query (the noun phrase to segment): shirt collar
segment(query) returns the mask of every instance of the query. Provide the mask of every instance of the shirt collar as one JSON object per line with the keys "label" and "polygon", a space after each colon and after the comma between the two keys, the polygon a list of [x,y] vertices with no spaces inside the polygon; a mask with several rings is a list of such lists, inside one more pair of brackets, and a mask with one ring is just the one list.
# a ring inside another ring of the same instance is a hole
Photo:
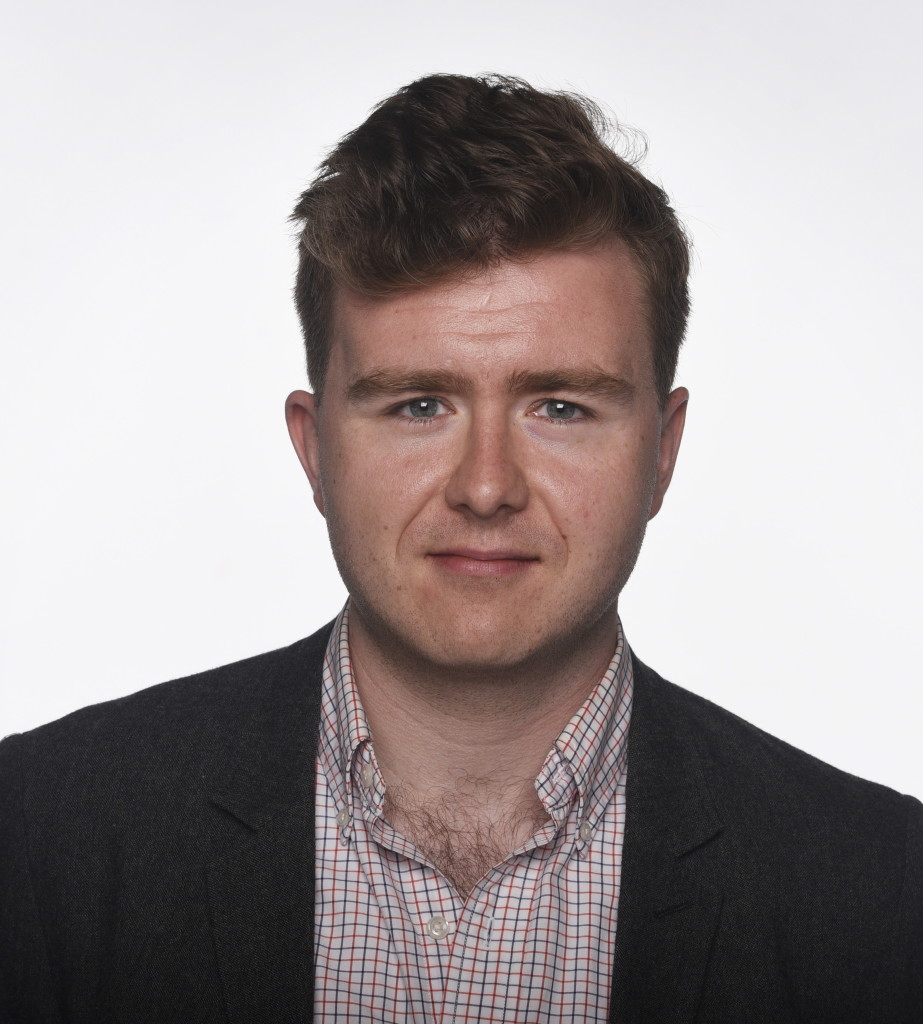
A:
{"label": "shirt collar", "polygon": [[553,806],[580,800],[580,820],[594,830],[613,797],[618,786],[624,779],[627,757],[627,739],[633,695],[633,672],[631,655],[623,633],[621,622],[617,621],[615,650],[607,668],[583,704],[558,736],[536,781],[537,792],[551,814]]}
{"label": "shirt collar", "polygon": [[372,738],[352,671],[349,653],[348,634],[349,605],[348,600],[335,622],[326,649],[323,673],[323,691],[322,740],[319,752],[328,769],[348,777],[357,750]]}
{"label": "shirt collar", "polygon": [[[617,622],[615,651],[605,672],[580,708],[557,737],[535,781],[537,794],[552,816],[579,798],[582,820],[594,828],[624,777],[633,687],[632,659],[619,621]],[[350,664],[348,636],[349,604],[348,600],[332,629],[325,656],[323,675],[322,727],[318,754],[328,771],[332,785],[344,799],[350,795],[353,774],[359,770],[359,761],[373,763],[370,756],[371,734]]]}

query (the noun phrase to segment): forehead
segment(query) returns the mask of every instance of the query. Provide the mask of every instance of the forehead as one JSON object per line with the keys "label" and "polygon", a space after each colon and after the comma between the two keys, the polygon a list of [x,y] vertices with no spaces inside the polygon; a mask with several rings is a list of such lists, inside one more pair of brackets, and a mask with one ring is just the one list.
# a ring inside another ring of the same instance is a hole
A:
{"label": "forehead", "polygon": [[439,366],[474,360],[488,368],[512,362],[615,365],[622,372],[633,370],[635,377],[647,376],[651,366],[646,289],[634,258],[624,243],[616,240],[586,251],[543,253],[527,260],[505,262],[487,270],[373,300],[341,288],[335,294],[330,371],[351,377],[373,366],[398,366],[428,360]]}

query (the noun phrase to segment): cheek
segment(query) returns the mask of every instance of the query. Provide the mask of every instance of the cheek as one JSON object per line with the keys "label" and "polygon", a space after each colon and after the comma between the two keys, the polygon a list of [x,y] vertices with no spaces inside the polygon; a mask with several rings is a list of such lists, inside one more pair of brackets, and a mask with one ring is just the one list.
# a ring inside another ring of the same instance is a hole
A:
{"label": "cheek", "polygon": [[354,542],[360,538],[371,544],[382,535],[399,536],[416,517],[438,489],[439,460],[422,459],[420,450],[411,445],[384,453],[360,437],[332,441],[321,449],[321,484],[328,520],[332,530]]}
{"label": "cheek", "polygon": [[608,557],[626,543],[630,544],[647,519],[655,476],[648,453],[633,446],[614,450],[609,449],[592,458],[574,460],[568,466],[543,474],[542,489],[560,531],[574,554],[581,554],[593,561]]}

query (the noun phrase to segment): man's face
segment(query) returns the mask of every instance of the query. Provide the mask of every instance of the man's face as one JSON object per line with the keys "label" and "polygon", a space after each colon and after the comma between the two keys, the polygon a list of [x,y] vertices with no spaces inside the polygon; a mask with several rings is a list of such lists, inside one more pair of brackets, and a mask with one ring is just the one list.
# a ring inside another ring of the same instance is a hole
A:
{"label": "man's face", "polygon": [[342,291],[337,295],[329,370],[320,404],[303,391],[291,395],[287,407],[290,432],[329,528],[332,550],[352,599],[352,623],[372,642],[438,667],[484,671],[522,666],[614,629],[617,596],[634,566],[647,521],[659,508],[670,479],[682,431],[686,391],[675,390],[662,411],[655,390],[643,284],[629,251],[617,241],[586,253],[546,253],[524,263],[506,263],[484,274],[371,301]]}

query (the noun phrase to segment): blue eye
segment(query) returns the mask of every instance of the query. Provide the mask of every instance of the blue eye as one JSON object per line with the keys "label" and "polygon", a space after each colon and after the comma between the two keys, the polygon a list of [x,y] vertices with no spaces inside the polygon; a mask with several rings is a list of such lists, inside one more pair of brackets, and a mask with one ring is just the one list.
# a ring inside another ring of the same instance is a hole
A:
{"label": "blue eye", "polygon": [[577,414],[577,406],[569,402],[558,400],[549,400],[544,404],[549,418],[557,420],[570,420]]}
{"label": "blue eye", "polygon": [[438,413],[438,400],[431,398],[421,398],[410,401],[405,405],[411,417],[416,418],[432,418]]}

